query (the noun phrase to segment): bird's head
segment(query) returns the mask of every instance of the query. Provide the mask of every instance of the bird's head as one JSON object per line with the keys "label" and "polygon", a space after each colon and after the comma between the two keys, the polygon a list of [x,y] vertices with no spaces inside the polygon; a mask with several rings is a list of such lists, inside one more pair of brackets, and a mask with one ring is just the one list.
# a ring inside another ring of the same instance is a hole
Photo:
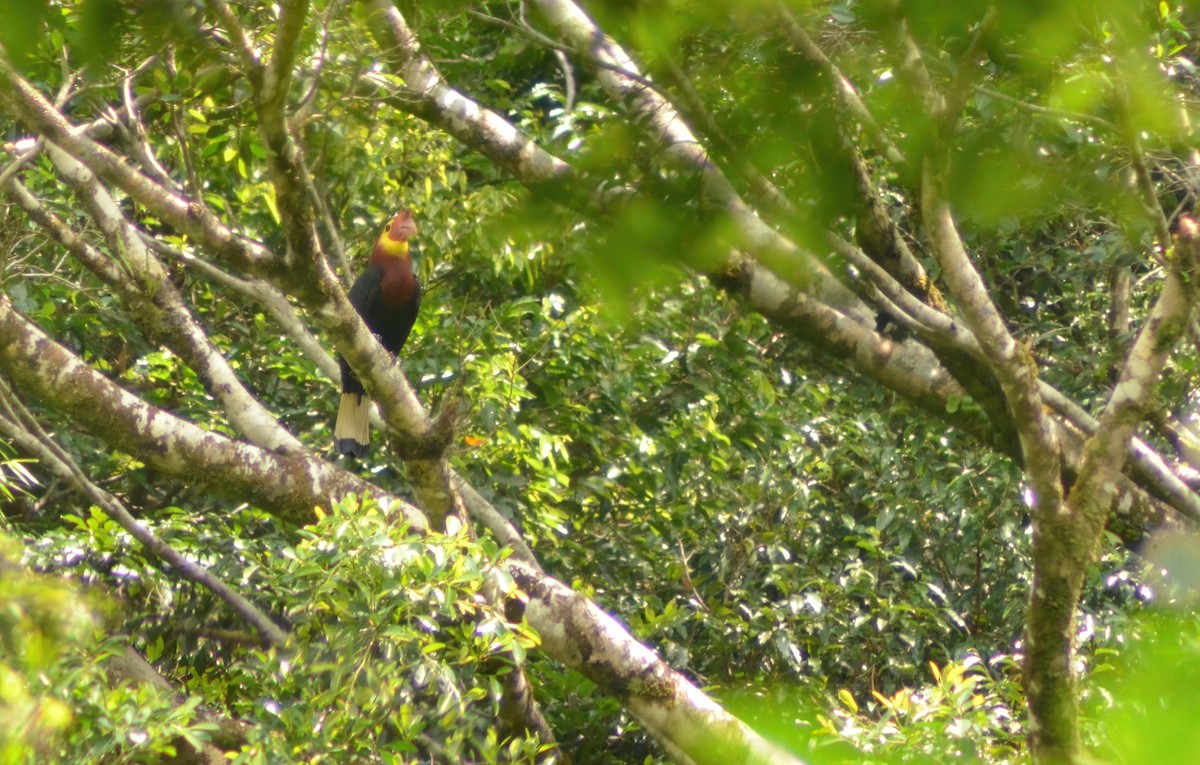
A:
{"label": "bird's head", "polygon": [[386,254],[397,257],[409,254],[410,247],[409,238],[417,236],[417,228],[411,210],[403,209],[385,225],[376,244],[376,248]]}

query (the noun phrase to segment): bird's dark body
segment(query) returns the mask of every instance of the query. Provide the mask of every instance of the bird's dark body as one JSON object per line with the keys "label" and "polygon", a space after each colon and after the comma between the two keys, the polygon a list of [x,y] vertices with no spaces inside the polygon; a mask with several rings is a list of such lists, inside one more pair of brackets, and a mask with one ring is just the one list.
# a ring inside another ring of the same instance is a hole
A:
{"label": "bird's dark body", "polygon": [[[373,263],[358,277],[348,294],[349,300],[371,331],[379,338],[381,345],[395,356],[402,349],[410,333],[419,310],[421,295],[420,282],[412,272],[411,262],[390,258],[382,265]],[[339,355],[343,393],[365,394],[364,388],[345,360]]]}

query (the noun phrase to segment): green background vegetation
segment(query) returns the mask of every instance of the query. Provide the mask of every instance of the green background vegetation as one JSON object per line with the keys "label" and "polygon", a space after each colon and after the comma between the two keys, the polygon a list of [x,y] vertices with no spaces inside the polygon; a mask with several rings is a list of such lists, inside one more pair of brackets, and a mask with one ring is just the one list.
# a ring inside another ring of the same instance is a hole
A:
{"label": "green background vegetation", "polygon": [[[297,131],[356,267],[380,220],[402,203],[419,215],[426,297],[403,366],[431,408],[456,391],[471,403],[453,462],[524,533],[545,567],[613,614],[672,665],[762,730],[820,762],[1020,762],[1024,756],[1025,713],[1017,666],[1031,564],[1020,473],[1007,458],[853,374],[714,290],[697,272],[710,263],[722,225],[697,203],[687,177],[603,225],[550,206],[458,143],[373,98],[351,95],[376,58],[359,5],[314,3],[327,61],[313,114]],[[586,680],[537,654],[537,637],[479,596],[499,551],[486,540],[412,537],[352,498],[302,529],[168,478],[37,410],[74,458],[169,543],[236,586],[293,632],[296,648],[285,655],[236,639],[243,626],[211,594],[183,582],[98,512],[6,449],[0,596],[0,762],[157,763],[182,740],[207,741],[216,730],[205,708],[248,722],[250,743],[234,763],[532,761],[536,742],[497,742],[491,723],[500,694],[488,658],[502,648],[526,655],[539,702],[576,763],[657,762],[664,756],[633,718]],[[978,93],[967,107],[954,182],[963,222],[998,305],[1035,350],[1048,379],[1087,405],[1104,392],[1127,339],[1106,334],[1110,270],[1119,266],[1152,283],[1154,267],[1134,254],[1150,235],[1123,181],[1127,157],[1102,132]],[[48,94],[61,87],[64,44],[87,80],[70,113],[83,122],[120,98],[112,83],[170,40],[176,63],[145,68],[132,91],[157,94],[143,109],[149,143],[173,172],[183,173],[176,126],[183,124],[210,206],[251,237],[282,246],[245,85],[193,38],[202,3],[135,18],[128,3],[92,1],[73,5],[3,3],[7,54]],[[643,53],[650,71],[676,57],[742,161],[782,168],[774,182],[813,217],[789,232],[803,242],[814,222],[844,225],[846,170],[828,159],[823,87],[756,18],[757,4],[610,2],[589,5],[607,31]],[[1149,577],[1152,567],[1110,534],[1086,584],[1080,623],[1087,743],[1104,763],[1187,762],[1200,754],[1190,697],[1199,686],[1200,634],[1188,608],[1147,607],[1172,598]],[[622,167],[630,185],[650,184],[657,154],[619,117],[583,68],[569,112],[556,59],[535,42],[443,3],[405,8],[446,77],[582,167]],[[21,311],[127,389],[209,428],[229,430],[192,371],[136,328],[90,274],[60,255],[17,210],[0,210],[3,288]],[[989,88],[1023,98],[1034,92],[1063,110],[1104,116],[1105,57],[1128,51],[1114,29],[1080,24],[1068,3],[1008,3],[985,74]],[[189,273],[186,299],[245,381],[311,449],[325,449],[337,399],[334,388],[254,304]],[[1152,49],[1135,113],[1163,158],[1162,195],[1174,194],[1181,134],[1163,115],[1159,66],[1195,85],[1186,15],[1164,4],[1115,4]],[[916,151],[921,117],[888,86],[873,38],[873,3],[795,8],[812,15],[888,130]],[[978,9],[973,4],[913,3],[914,35],[951,60]],[[108,685],[97,661],[133,644],[187,696]],[[25,172],[25,182],[86,238],[101,240],[42,159]],[[1160,397],[1164,413],[1185,411],[1198,367],[1192,346],[1175,357]],[[381,447],[364,470],[386,489],[407,494],[405,478]],[[238,8],[246,26],[269,41],[271,11]],[[480,10],[507,18],[508,3],[479,3]],[[897,216],[909,215],[909,200],[893,190]],[[24,133],[0,116],[7,139]],[[129,210],[148,231],[159,223]]]}

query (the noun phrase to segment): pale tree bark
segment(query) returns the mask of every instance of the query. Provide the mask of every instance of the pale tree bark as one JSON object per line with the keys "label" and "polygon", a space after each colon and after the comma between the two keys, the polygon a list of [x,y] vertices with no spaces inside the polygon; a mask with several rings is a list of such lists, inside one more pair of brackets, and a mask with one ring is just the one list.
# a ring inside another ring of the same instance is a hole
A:
{"label": "pale tree bark", "polygon": [[[6,296],[0,296],[0,367],[19,392],[38,398],[115,448],[134,455],[164,473],[185,479],[198,488],[253,503],[296,523],[312,521],[314,505],[326,505],[349,493],[380,495],[376,487],[323,460],[303,454],[277,454],[253,445],[234,441],[150,405],[111,382],[45,334],[39,328],[16,311]],[[408,503],[394,502],[393,510],[417,531],[427,527],[423,513]]]}
{"label": "pale tree bark", "polygon": [[560,582],[515,563],[508,569],[529,600],[525,607],[525,617],[538,628],[545,652],[592,679],[631,710],[667,749],[678,763],[799,763],[800,759],[764,740],[629,635],[621,625],[591,602]]}
{"label": "pale tree bark", "polygon": [[100,254],[66,229],[65,225],[43,209],[27,191],[14,189],[14,196],[32,216],[42,216],[45,225],[59,241],[67,245],[75,257],[120,294],[148,337],[159,337],[193,369],[222,406],[231,424],[253,442],[271,451],[284,452],[305,451],[300,442],[280,425],[266,408],[246,390],[225,359],[209,340],[172,284],[167,271],[121,212],[116,202],[86,167],[51,143],[47,147],[47,153],[62,177],[74,190],[104,234],[111,252],[117,254],[111,259]]}

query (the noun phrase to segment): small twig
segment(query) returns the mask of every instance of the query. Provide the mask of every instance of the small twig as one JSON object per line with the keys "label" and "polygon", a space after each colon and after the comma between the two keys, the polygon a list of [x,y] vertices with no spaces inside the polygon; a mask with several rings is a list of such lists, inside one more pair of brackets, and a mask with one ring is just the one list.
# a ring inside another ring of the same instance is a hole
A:
{"label": "small twig", "polygon": [[966,50],[959,59],[957,70],[944,101],[944,110],[941,121],[942,135],[950,135],[967,100],[973,91],[973,79],[978,69],[977,63],[985,38],[994,25],[998,15],[995,5],[988,7],[983,17],[978,23],[974,34]]}
{"label": "small twig", "polygon": [[4,188],[20,169],[40,155],[45,146],[45,138],[39,135],[30,148],[20,150],[16,157],[0,174],[0,189]]}
{"label": "small twig", "polygon": [[[171,126],[174,131],[187,178],[189,191],[192,197],[198,199],[202,198],[203,190],[193,159],[188,139],[181,115],[182,107],[174,101],[165,104],[170,111]],[[170,46],[167,50],[165,65],[173,83],[177,74],[174,47]]]}
{"label": "small twig", "polygon": [[776,13],[782,20],[788,41],[804,56],[824,70],[843,109],[864,128],[871,139],[891,162],[903,166],[906,162],[904,155],[888,138],[862,100],[853,84],[816,43],[799,22],[795,19],[787,5],[781,0],[777,3]]}
{"label": "small twig", "polygon": [[[132,135],[129,140],[130,144],[136,145],[136,152],[148,172],[166,186],[177,189],[178,186],[171,177],[169,172],[159,163],[152,148],[146,139],[146,132],[140,118],[132,91],[132,83],[139,73],[143,71],[157,60],[157,56],[151,56],[122,79],[122,93],[129,131]],[[124,124],[113,114],[113,123],[123,129]]]}
{"label": "small twig", "polygon": [[1095,115],[1043,106],[1025,101],[988,87],[977,84],[974,87],[974,91],[1014,105],[1027,112],[1064,119],[1072,121],[1091,124],[1114,133],[1119,133],[1120,129],[1116,124]]}

